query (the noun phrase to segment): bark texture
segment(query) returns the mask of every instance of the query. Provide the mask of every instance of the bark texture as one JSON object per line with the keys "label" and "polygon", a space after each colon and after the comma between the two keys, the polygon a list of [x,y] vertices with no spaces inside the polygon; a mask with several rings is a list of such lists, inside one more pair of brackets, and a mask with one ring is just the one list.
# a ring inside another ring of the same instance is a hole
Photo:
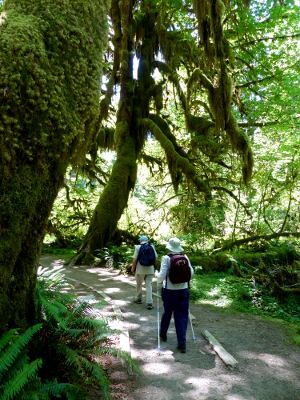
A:
{"label": "bark texture", "polygon": [[30,0],[17,1],[6,0],[4,12],[0,16],[0,78],[2,94],[0,101],[0,271],[0,333],[12,327],[25,328],[32,323],[34,316],[34,301],[37,270],[41,246],[49,214],[59,189],[62,185],[66,168],[69,163],[80,164],[93,139],[95,123],[99,114],[99,84],[101,79],[103,38],[107,37],[107,24],[106,19],[108,3],[104,0],[94,0],[87,2],[79,0],[61,2]]}

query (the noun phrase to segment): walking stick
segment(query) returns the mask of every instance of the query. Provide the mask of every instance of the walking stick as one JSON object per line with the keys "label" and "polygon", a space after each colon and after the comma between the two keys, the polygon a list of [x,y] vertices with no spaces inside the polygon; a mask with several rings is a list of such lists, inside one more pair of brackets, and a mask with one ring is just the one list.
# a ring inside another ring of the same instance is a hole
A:
{"label": "walking stick", "polygon": [[195,341],[197,340],[197,339],[194,334],[193,326],[192,323],[190,311],[187,312],[189,312],[189,316],[192,332],[193,338],[190,340]]}
{"label": "walking stick", "polygon": [[155,349],[159,351],[163,349],[164,348],[160,346],[160,342],[159,325],[160,321],[159,320],[159,296],[158,283],[158,279],[157,282],[157,319],[158,335],[158,347]]}

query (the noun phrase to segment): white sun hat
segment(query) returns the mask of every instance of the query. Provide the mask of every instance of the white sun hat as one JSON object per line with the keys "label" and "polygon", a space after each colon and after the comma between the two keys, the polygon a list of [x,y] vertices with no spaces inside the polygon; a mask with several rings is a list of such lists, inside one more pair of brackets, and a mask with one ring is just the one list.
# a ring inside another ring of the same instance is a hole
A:
{"label": "white sun hat", "polygon": [[181,243],[179,239],[175,237],[176,238],[173,238],[169,239],[168,243],[166,244],[166,248],[173,252],[177,253],[177,252],[179,253],[183,251],[183,249],[180,244]]}

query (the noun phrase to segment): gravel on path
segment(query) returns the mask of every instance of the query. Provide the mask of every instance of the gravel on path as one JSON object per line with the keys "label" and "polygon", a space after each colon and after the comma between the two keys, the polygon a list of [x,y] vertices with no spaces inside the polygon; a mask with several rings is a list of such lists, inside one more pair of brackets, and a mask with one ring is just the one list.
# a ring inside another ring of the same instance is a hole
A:
{"label": "gravel on path", "polygon": [[[52,256],[42,256],[40,262],[44,267],[61,268],[66,277],[73,279],[72,284],[79,295],[93,294],[97,298],[111,298],[101,310],[102,315],[111,320],[111,326],[129,333],[131,357],[139,366],[143,374],[132,373],[111,367],[113,362],[107,358],[107,370],[112,383],[112,399],[143,400],[178,400],[182,399],[209,400],[300,400],[300,346],[289,344],[287,333],[283,324],[265,320],[249,314],[226,314],[221,309],[190,303],[190,312],[197,318],[193,322],[194,335],[198,338],[194,342],[190,324],[187,331],[187,351],[184,355],[176,349],[177,344],[174,321],[170,325],[167,342],[161,344],[162,350],[158,351],[156,297],[152,311],[147,309],[144,296],[141,306],[132,302],[135,292],[135,277],[119,275],[119,270],[94,267],[78,266],[68,267],[63,265],[63,260]],[[200,333],[207,329],[238,362],[238,368],[231,372],[214,352]],[[123,318],[113,318],[120,308]],[[153,292],[156,293],[156,283],[153,283]],[[120,340],[115,338],[115,342],[120,346]],[[160,300],[160,316],[163,308]]]}

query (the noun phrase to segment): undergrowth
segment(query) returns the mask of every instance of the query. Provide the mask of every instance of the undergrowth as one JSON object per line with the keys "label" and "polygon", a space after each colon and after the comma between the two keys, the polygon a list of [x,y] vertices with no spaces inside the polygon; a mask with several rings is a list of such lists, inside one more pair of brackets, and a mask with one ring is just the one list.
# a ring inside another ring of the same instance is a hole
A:
{"label": "undergrowth", "polygon": [[294,331],[294,336],[292,340],[300,345],[300,299],[299,295],[293,294],[288,296],[283,303],[278,303],[277,299],[271,296],[269,291],[259,284],[254,284],[252,278],[239,278],[223,273],[205,271],[201,271],[194,275],[191,282],[190,299],[200,304],[209,304],[222,309],[225,312],[242,312],[249,313],[280,320],[293,324],[290,326]]}
{"label": "undergrowth", "polygon": [[96,304],[91,305],[89,299],[77,296],[70,292],[72,288],[61,275],[59,269],[53,272],[46,269],[39,269],[36,297],[36,307],[35,314],[36,324],[20,335],[18,329],[10,330],[0,338],[0,396],[1,400],[49,399],[60,398],[72,400],[88,399],[95,396],[102,399],[110,399],[109,381],[101,365],[101,355],[108,354],[121,357],[129,363],[136,371],[140,372],[139,368],[132,360],[129,354],[109,346],[108,337],[112,332],[109,328],[106,321],[101,315]]}
{"label": "undergrowth", "polygon": [[42,254],[44,255],[48,254],[49,255],[58,255],[64,257],[73,257],[76,253],[77,252],[76,249],[72,248],[62,248],[58,246],[54,243],[43,243],[42,248]]}

